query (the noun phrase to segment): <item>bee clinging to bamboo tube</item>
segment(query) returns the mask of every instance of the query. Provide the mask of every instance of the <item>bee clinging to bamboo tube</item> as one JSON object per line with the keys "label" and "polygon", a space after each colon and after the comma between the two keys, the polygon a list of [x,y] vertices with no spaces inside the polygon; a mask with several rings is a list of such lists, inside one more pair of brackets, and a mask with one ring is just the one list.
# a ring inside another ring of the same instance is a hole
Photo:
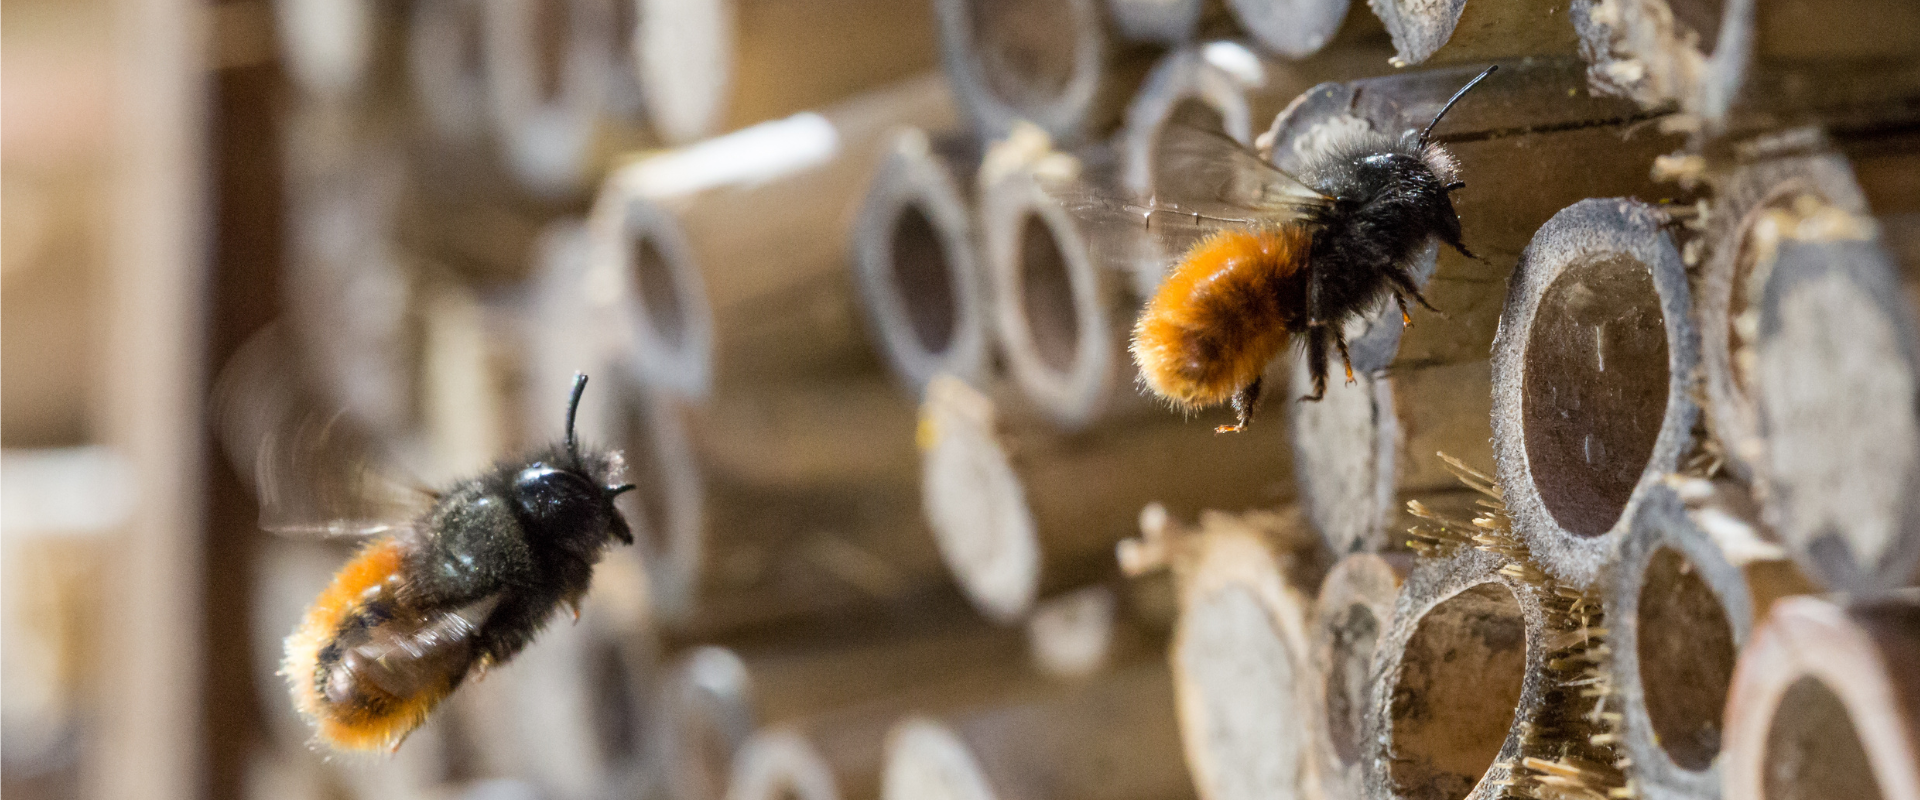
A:
{"label": "bee clinging to bamboo tube", "polygon": [[1390,295],[1398,305],[1403,324],[1410,324],[1409,300],[1432,310],[1413,275],[1414,261],[1435,239],[1469,257],[1450,195],[1465,186],[1453,156],[1429,137],[1445,113],[1495,67],[1489,67],[1456,92],[1423,130],[1400,137],[1368,130],[1341,129],[1293,175],[1219,131],[1173,125],[1163,135],[1158,173],[1175,177],[1181,190],[1138,202],[1118,200],[1083,178],[1053,190],[1067,209],[1099,226],[1131,225],[1169,242],[1192,241],[1137,318],[1130,347],[1146,388],[1186,411],[1230,402],[1237,417],[1219,432],[1244,431],[1260,401],[1265,367],[1300,335],[1313,388],[1301,401],[1316,401],[1324,397],[1330,352],[1340,355],[1350,383],[1354,376],[1343,327]]}

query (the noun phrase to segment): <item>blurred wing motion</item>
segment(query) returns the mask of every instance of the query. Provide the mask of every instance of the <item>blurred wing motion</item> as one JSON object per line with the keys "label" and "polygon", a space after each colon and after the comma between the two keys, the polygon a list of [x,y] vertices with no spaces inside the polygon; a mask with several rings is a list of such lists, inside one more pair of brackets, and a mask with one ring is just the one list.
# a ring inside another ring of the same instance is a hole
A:
{"label": "blurred wing motion", "polygon": [[272,324],[245,343],[222,370],[214,388],[212,403],[216,433],[235,472],[252,488],[261,510],[260,527],[276,534],[316,537],[350,537],[386,533],[404,528],[430,494],[387,479],[388,461],[380,445],[349,417],[337,409],[328,408],[300,380],[298,355],[284,329]]}
{"label": "blurred wing motion", "polygon": [[1284,225],[1333,202],[1220,130],[1175,122],[1167,124],[1155,153],[1156,192],[1150,197],[1132,197],[1121,181],[1116,163],[1084,162],[1078,176],[1043,178],[1042,185],[1064,208],[1082,222],[1096,260],[1133,267],[1145,259],[1172,262],[1196,242],[1219,230]]}
{"label": "blurred wing motion", "polygon": [[303,623],[288,640],[283,674],[289,679],[299,711],[315,721],[321,739],[336,747],[351,749],[390,749],[398,746],[463,679],[480,657],[477,636],[499,598],[495,595],[453,610],[429,611],[410,607],[397,579],[408,551],[404,536],[377,539],[347,564],[310,608]]}

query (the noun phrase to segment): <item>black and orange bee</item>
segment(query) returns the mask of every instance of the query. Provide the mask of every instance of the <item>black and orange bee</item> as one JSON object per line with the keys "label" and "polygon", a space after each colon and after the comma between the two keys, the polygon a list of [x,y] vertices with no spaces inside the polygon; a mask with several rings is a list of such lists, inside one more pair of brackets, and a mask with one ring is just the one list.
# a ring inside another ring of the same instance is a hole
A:
{"label": "black and orange bee", "polygon": [[633,485],[613,483],[625,468],[620,452],[580,446],[574,422],[587,377],[577,374],[570,396],[562,441],[522,459],[504,461],[431,497],[431,505],[410,523],[359,527],[383,531],[341,568],[286,641],[282,672],[289,682],[295,707],[314,724],[319,742],[344,750],[395,749],[468,675],[504,663],[523,649],[562,606],[578,610],[602,551],[613,542],[632,544],[632,533],[613,500]]}
{"label": "black and orange bee", "polygon": [[1369,131],[1343,131],[1293,176],[1221,132],[1190,128],[1172,129],[1161,153],[1181,156],[1182,164],[1161,168],[1205,196],[1157,196],[1143,203],[1115,203],[1084,187],[1055,192],[1072,212],[1107,224],[1121,218],[1172,241],[1204,234],[1177,262],[1137,319],[1130,346],[1145,387],[1183,410],[1193,410],[1231,401],[1237,421],[1218,431],[1243,431],[1259,402],[1263,371],[1297,334],[1303,336],[1313,390],[1301,400],[1316,401],[1324,395],[1330,350],[1338,352],[1353,381],[1343,324],[1391,294],[1408,324],[1408,298],[1431,309],[1411,274],[1412,261],[1434,238],[1471,258],[1449,195],[1464,186],[1452,155],[1428,137],[1449,108],[1495,68],[1489,67],[1454,94],[1422,132],[1400,138]]}

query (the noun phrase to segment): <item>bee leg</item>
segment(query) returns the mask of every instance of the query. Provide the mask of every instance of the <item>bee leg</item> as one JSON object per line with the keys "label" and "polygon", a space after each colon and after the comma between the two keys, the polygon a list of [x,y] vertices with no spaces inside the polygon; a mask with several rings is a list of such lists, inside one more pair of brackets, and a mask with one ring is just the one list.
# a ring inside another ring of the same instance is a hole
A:
{"label": "bee leg", "polygon": [[1317,402],[1324,397],[1326,387],[1328,332],[1325,322],[1316,321],[1309,323],[1308,338],[1306,353],[1308,360],[1308,371],[1313,383],[1313,393],[1299,397],[1299,402]]}
{"label": "bee leg", "polygon": [[[1445,318],[1445,314],[1431,304],[1424,296],[1404,269],[1394,268],[1387,271],[1388,279],[1397,288],[1398,292],[1411,297],[1423,307]],[[1402,302],[1403,316],[1405,312],[1404,299]]]}
{"label": "bee leg", "polygon": [[1395,291],[1393,295],[1402,317],[1403,323],[1403,328],[1411,327],[1411,320],[1408,305],[1405,295],[1399,291]]}
{"label": "bee leg", "polygon": [[1334,331],[1333,337],[1344,367],[1346,384],[1351,385],[1355,383],[1354,375],[1347,343],[1343,331]]}
{"label": "bee leg", "polygon": [[1236,415],[1236,424],[1216,427],[1216,433],[1243,432],[1251,420],[1253,413],[1259,402],[1262,392],[1262,378],[1255,378],[1252,382],[1237,392],[1231,402]]}

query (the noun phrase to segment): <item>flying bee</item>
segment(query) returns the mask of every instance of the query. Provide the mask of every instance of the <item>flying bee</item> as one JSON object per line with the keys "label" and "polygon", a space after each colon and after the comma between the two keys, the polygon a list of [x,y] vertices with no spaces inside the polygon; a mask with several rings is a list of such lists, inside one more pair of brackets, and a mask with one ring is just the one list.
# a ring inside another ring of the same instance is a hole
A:
{"label": "flying bee", "polygon": [[[295,394],[279,384],[271,335],[239,353],[222,378],[225,428],[241,437],[236,462],[253,462],[255,490],[261,495],[264,526],[277,533],[336,535],[375,534],[336,574],[286,641],[281,672],[290,685],[294,707],[315,726],[318,741],[340,750],[394,750],[467,676],[506,662],[527,646],[551,617],[564,606],[577,612],[602,551],[612,543],[633,544],[632,533],[613,500],[634,486],[614,483],[625,468],[620,452],[580,445],[574,423],[588,377],[575,375],[561,441],[522,458],[503,461],[438,493],[427,493],[430,504],[410,521],[390,523],[340,518],[313,525],[287,519],[288,497],[293,487],[273,476],[314,472],[312,451],[328,449],[336,461],[365,444],[347,445],[337,416],[298,414]],[[333,470],[332,474],[356,477],[365,470]],[[355,492],[333,491],[335,501]],[[330,490],[323,474],[313,481]]]}
{"label": "flying bee", "polygon": [[1453,155],[1430,140],[1430,133],[1453,104],[1496,68],[1490,67],[1457,91],[1419,134],[1400,137],[1364,130],[1340,130],[1295,175],[1283,171],[1222,132],[1171,126],[1160,152],[1182,160],[1161,174],[1172,174],[1193,196],[1159,195],[1143,203],[1115,202],[1082,181],[1054,190],[1067,209],[1104,226],[1123,221],[1175,243],[1202,236],[1181,256],[1135,322],[1130,348],[1147,389],[1188,411],[1231,401],[1237,420],[1217,431],[1244,431],[1262,395],[1261,379],[1268,363],[1301,335],[1313,390],[1300,400],[1317,401],[1324,396],[1330,350],[1339,353],[1351,383],[1353,372],[1343,327],[1391,294],[1408,325],[1408,299],[1432,310],[1413,277],[1413,260],[1435,239],[1470,257],[1449,195],[1463,187]]}

